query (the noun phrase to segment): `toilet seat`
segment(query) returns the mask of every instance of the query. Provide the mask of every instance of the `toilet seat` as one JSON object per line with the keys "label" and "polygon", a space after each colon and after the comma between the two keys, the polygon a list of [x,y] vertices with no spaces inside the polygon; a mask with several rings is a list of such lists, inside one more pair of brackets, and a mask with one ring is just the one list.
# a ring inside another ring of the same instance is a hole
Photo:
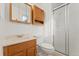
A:
{"label": "toilet seat", "polygon": [[39,46],[46,49],[53,50],[54,50],[54,48],[51,44],[45,43],[41,43]]}

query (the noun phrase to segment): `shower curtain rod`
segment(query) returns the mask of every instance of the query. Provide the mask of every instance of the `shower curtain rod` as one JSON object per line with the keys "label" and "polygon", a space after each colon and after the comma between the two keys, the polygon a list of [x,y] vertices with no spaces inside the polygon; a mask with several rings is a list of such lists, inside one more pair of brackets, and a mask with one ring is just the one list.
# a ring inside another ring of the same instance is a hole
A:
{"label": "shower curtain rod", "polygon": [[54,11],[63,7],[70,4],[71,3],[65,3],[53,9],[53,11]]}

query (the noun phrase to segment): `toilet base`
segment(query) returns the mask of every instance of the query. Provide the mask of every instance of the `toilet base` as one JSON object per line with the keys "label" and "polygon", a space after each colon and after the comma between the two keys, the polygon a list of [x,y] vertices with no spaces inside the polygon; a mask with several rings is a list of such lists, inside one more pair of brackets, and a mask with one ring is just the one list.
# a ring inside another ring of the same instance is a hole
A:
{"label": "toilet base", "polygon": [[40,55],[45,56],[51,56],[53,54],[54,50],[54,49],[49,50],[45,48],[38,46],[38,53],[40,53]]}

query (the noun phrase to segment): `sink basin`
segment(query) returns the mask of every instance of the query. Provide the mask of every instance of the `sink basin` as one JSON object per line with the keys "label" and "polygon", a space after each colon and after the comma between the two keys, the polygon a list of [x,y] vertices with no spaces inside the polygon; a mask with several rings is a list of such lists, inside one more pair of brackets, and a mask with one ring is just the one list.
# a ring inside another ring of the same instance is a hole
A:
{"label": "sink basin", "polygon": [[6,45],[14,44],[27,41],[34,39],[36,39],[31,35],[24,35],[22,36],[13,35],[5,37],[3,44],[3,46],[8,46]]}
{"label": "sink basin", "polygon": [[24,38],[29,39],[34,37],[31,35],[11,35],[13,36],[8,36],[5,38],[10,39],[22,39]]}

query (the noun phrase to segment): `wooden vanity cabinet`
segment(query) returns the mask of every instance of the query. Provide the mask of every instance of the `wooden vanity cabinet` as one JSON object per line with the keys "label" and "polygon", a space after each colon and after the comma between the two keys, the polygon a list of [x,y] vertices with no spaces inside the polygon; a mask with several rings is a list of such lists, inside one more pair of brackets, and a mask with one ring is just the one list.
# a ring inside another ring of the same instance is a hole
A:
{"label": "wooden vanity cabinet", "polygon": [[5,46],[3,50],[4,50],[4,56],[36,56],[36,51],[37,53],[36,46],[36,40],[34,40],[36,39],[32,40],[20,43],[12,45],[6,46]]}

